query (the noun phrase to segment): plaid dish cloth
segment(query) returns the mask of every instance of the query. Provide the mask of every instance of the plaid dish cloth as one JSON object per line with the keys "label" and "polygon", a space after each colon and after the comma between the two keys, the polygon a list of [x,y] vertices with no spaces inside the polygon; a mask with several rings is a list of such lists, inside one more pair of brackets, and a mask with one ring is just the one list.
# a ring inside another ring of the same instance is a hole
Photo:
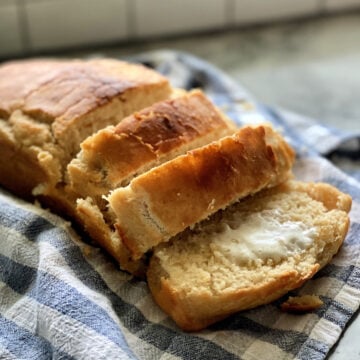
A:
{"label": "plaid dish cloth", "polygon": [[297,178],[308,181],[325,181],[352,195],[351,227],[345,242],[338,255],[312,279],[292,294],[318,294],[325,304],[315,312],[299,316],[284,313],[279,310],[279,301],[234,315],[200,332],[190,334],[182,332],[154,303],[145,283],[119,270],[117,264],[101,250],[81,240],[69,223],[39,207],[25,202],[0,189],[0,359],[222,359],[292,359],[317,360],[324,359],[343,331],[348,322],[358,309],[360,301],[360,176],[360,134],[349,134],[340,132],[298,115],[258,104],[254,98],[222,72],[202,60],[188,54],[170,51],[159,51],[141,55],[131,59],[152,67],[169,77],[173,85],[189,89],[195,87],[203,89],[218,106],[240,125],[268,121],[281,131],[298,153],[294,171]]}

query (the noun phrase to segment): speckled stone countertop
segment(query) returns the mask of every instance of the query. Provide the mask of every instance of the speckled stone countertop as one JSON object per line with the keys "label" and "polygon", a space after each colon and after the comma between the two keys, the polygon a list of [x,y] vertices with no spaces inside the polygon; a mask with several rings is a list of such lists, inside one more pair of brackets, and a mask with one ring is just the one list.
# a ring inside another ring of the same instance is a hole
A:
{"label": "speckled stone countertop", "polygon": [[[144,51],[159,49],[173,49],[186,51],[209,61],[229,74],[246,88],[260,101],[269,105],[282,107],[313,118],[330,126],[349,131],[360,131],[360,12],[330,17],[244,29],[230,30],[225,32],[172,39],[125,45],[115,48],[97,49],[101,55],[124,57]],[[358,314],[352,321],[329,357],[332,360],[345,360],[360,359],[360,317]]]}

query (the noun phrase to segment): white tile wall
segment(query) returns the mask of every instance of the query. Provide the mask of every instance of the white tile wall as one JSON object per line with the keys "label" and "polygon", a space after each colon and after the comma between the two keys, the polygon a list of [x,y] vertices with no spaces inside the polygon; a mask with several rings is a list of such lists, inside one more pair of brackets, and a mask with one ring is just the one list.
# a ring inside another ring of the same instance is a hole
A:
{"label": "white tile wall", "polygon": [[23,50],[23,46],[21,36],[20,28],[19,26],[18,9],[15,1],[0,1],[0,56],[12,56],[20,54]]}
{"label": "white tile wall", "polygon": [[353,8],[358,7],[360,7],[360,0],[325,0],[325,9],[331,11],[335,11],[340,10]]}
{"label": "white tile wall", "polygon": [[134,38],[143,38],[185,33],[202,30],[221,28],[231,25],[240,25],[308,15],[317,13],[321,11],[330,12],[360,6],[360,0],[0,0],[0,58],[21,54],[29,49],[35,51],[50,49],[61,49],[69,47],[108,43]]}
{"label": "white tile wall", "polygon": [[242,24],[257,23],[286,18],[302,16],[316,13],[319,9],[319,0],[239,0],[235,0],[234,20],[235,24]]}
{"label": "white tile wall", "polygon": [[135,11],[136,35],[140,37],[155,36],[160,36],[183,32],[224,27],[227,21],[226,16],[226,4],[227,0],[145,0],[133,0],[135,3]]}
{"label": "white tile wall", "polygon": [[36,50],[76,46],[77,45],[96,44],[120,40],[128,37],[127,24],[128,17],[126,0],[58,0],[36,1],[27,0],[25,5],[28,18],[29,36],[32,48]]}

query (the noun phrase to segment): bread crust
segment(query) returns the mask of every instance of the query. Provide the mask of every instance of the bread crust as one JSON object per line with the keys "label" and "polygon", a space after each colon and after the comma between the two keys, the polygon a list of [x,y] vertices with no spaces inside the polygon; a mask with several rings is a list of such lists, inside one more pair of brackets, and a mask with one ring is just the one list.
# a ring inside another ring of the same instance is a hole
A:
{"label": "bread crust", "polygon": [[256,192],[263,188],[270,187],[282,182],[289,178],[294,159],[294,152],[281,136],[268,125],[241,128],[234,134],[188,153],[151,170],[135,179],[125,188],[116,189],[108,198],[109,203],[117,219],[116,227],[133,256],[137,260],[149,249],[207,217],[218,210],[225,207],[240,198]]}
{"label": "bread crust", "polygon": [[[299,221],[297,214],[298,210],[292,210],[291,206],[302,207],[309,215],[309,220],[317,229],[313,244],[303,252],[288,257],[277,263],[263,263],[260,267],[247,265],[238,265],[234,262],[230,270],[219,262],[219,267],[226,271],[237,273],[241,272],[240,280],[235,281],[220,290],[213,289],[214,273],[208,278],[203,268],[191,264],[195,255],[184,248],[182,256],[187,259],[188,263],[183,264],[184,268],[177,264],[181,261],[177,254],[173,243],[164,244],[156,248],[147,273],[148,284],[154,298],[161,308],[172,317],[179,327],[187,331],[198,331],[234,313],[268,303],[299,287],[330,261],[339,249],[347,233],[349,225],[349,219],[348,212],[351,206],[351,198],[330,185],[290,181],[271,189],[260,192],[252,197],[243,200],[242,207],[254,212],[263,206],[261,202],[281,194],[285,197],[297,193],[298,203],[294,204],[283,202],[283,206],[290,206],[283,209],[285,216],[294,216],[294,220]],[[197,239],[203,243],[201,253],[196,252],[204,263],[213,261],[205,249],[212,246],[205,243],[204,239]],[[332,206],[328,207],[329,201],[329,196],[333,197]],[[341,199],[348,204],[344,207],[337,199]],[[201,232],[201,227],[194,230],[196,234]],[[278,209],[273,212],[275,219],[277,215]],[[203,279],[195,282],[194,277]],[[184,244],[184,237],[178,244]],[[300,195],[302,193],[309,195],[308,197]],[[321,214],[322,220],[316,218]],[[203,231],[208,231],[206,226]]]}
{"label": "bread crust", "polygon": [[7,62],[0,67],[0,107],[2,116],[8,118],[13,111],[20,109],[26,114],[32,115],[40,121],[55,123],[55,130],[61,131],[65,122],[72,122],[77,118],[109,102],[114,98],[123,95],[127,90],[145,88],[148,84],[164,86],[170,94],[168,80],[156,72],[139,65],[111,59],[77,60],[32,59]]}

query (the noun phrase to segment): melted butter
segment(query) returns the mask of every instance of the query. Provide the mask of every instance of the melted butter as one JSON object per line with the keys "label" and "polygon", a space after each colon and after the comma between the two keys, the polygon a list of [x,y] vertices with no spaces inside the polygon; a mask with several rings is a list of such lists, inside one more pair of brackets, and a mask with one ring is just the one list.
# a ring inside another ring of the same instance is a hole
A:
{"label": "melted butter", "polygon": [[251,262],[265,261],[270,259],[277,263],[287,257],[305,251],[313,242],[317,231],[313,228],[307,228],[302,222],[288,221],[281,223],[269,215],[267,216],[261,213],[256,213],[248,216],[239,224],[236,226],[225,224],[220,232],[213,233],[211,241],[219,250],[227,256],[231,256],[236,263],[243,264],[247,264]]}

